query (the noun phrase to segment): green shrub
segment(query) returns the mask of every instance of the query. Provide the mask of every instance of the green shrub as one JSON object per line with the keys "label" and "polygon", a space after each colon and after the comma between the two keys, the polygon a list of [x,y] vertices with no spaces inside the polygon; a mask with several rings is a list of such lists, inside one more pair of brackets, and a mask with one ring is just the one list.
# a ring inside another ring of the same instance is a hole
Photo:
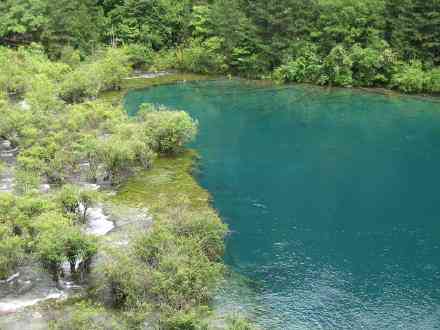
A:
{"label": "green shrub", "polygon": [[79,220],[83,223],[85,223],[87,219],[87,212],[95,203],[97,199],[97,195],[96,192],[82,189],[76,186],[68,184],[63,186],[58,194],[58,200],[60,207],[67,216],[73,217]]}
{"label": "green shrub", "polygon": [[107,48],[98,59],[95,64],[96,68],[95,69],[99,79],[100,85],[99,91],[113,90],[118,89],[121,87],[122,80],[128,76],[131,72],[130,65],[130,57],[127,53],[126,49],[120,48]]}
{"label": "green shrub", "polygon": [[433,93],[440,93],[440,68],[435,68],[428,72],[428,76],[427,88],[426,88],[428,92]]}
{"label": "green shrub", "polygon": [[415,60],[408,63],[401,63],[396,66],[396,72],[392,75],[391,86],[403,92],[408,93],[420,93],[425,91],[427,86],[429,83],[429,79],[428,75],[424,71],[422,63],[419,61]]}
{"label": "green shrub", "polygon": [[7,226],[0,223],[0,280],[4,280],[13,273],[15,269],[20,263],[24,256],[24,241],[20,237],[13,235],[12,230]]}
{"label": "green shrub", "polygon": [[61,50],[60,54],[60,58],[59,61],[68,65],[72,68],[75,68],[79,66],[81,61],[81,55],[79,50],[75,49],[71,46],[64,46]]}
{"label": "green shrub", "polygon": [[164,108],[157,108],[157,111],[141,111],[138,118],[141,122],[145,136],[150,138],[153,144],[155,151],[165,154],[172,154],[181,151],[185,144],[190,142],[196,137],[198,123],[191,118],[186,112],[180,111],[174,111]]}
{"label": "green shrub", "polygon": [[150,281],[149,292],[154,295],[155,299],[159,300],[165,310],[176,311],[183,311],[188,310],[194,306],[207,304],[218,281],[222,277],[223,269],[221,263],[211,262],[205,254],[200,244],[199,240],[191,237],[177,237],[167,230],[155,225],[151,232],[143,235],[135,242],[136,255],[140,257],[149,268],[149,273]]}
{"label": "green shrub", "polygon": [[68,74],[61,84],[60,89],[60,95],[63,100],[73,103],[82,101],[86,99],[96,98],[99,93],[100,89],[100,84],[98,72],[96,67],[92,65],[82,65]]}
{"label": "green shrub", "polygon": [[49,212],[43,214],[36,218],[34,225],[35,233],[35,252],[42,264],[52,275],[54,280],[58,280],[59,276],[63,276],[62,267],[63,262],[68,261],[70,265],[72,274],[78,271],[82,277],[89,270],[90,260],[97,250],[95,239],[82,233],[79,228],[73,226],[71,220],[56,212]]}
{"label": "green shrub", "polygon": [[125,329],[117,321],[110,317],[104,307],[92,303],[87,301],[82,301],[72,306],[73,310],[71,313],[66,316],[64,320],[58,320],[52,324],[51,329],[56,330],[103,330],[110,329],[114,330],[121,329],[119,330]]}
{"label": "green shrub", "polygon": [[324,84],[340,86],[347,87],[351,86],[353,82],[352,72],[353,62],[348,51],[342,46],[338,45],[333,48],[329,54],[324,60],[322,73],[319,79],[319,83]]}
{"label": "green shrub", "polygon": [[[269,67],[269,64],[262,54],[256,52],[250,47],[242,47],[236,47],[232,49],[229,67],[231,71],[250,78],[261,78],[263,74],[267,72]],[[228,65],[224,65],[224,70],[228,69]]]}
{"label": "green shrub", "polygon": [[104,52],[98,54],[96,60],[88,63],[84,63],[74,70],[67,74],[60,87],[60,94],[63,100],[73,103],[96,98],[100,92],[108,90],[119,89],[121,84],[122,79],[128,76],[130,72],[129,64],[130,58],[124,49],[107,48]]}
{"label": "green shrub", "polygon": [[194,214],[190,212],[185,212],[181,215],[179,211],[173,214],[173,218],[168,219],[164,224],[173,232],[173,234],[182,239],[188,239],[193,238],[198,239],[203,253],[208,257],[210,261],[219,261],[224,252],[224,239],[227,233],[227,227],[215,213],[210,214]]}
{"label": "green shrub", "polygon": [[317,82],[321,73],[322,67],[322,62],[320,58],[316,52],[316,48],[312,46],[305,46],[302,50],[298,52],[297,57],[294,59],[289,61],[274,71],[274,76],[275,80],[282,82],[289,82],[310,83]]}
{"label": "green shrub", "polygon": [[251,322],[244,318],[240,316],[233,316],[235,317],[228,318],[227,321],[228,330],[256,330],[256,329],[252,324]]}
{"label": "green shrub", "polygon": [[203,320],[204,315],[201,312],[193,310],[183,312],[174,312],[168,315],[162,315],[159,321],[159,327],[164,329],[175,330],[208,330],[209,328],[208,323]]}
{"label": "green shrub", "polygon": [[389,47],[387,43],[385,41],[374,47],[366,47],[364,48],[357,44],[352,47],[350,51],[351,52],[350,56],[353,63],[353,80],[355,85],[362,86],[368,86],[387,85],[391,77],[391,71],[393,66],[396,61],[396,57],[393,51]]}
{"label": "green shrub", "polygon": [[14,171],[14,189],[16,193],[23,195],[33,192],[38,191],[41,185],[42,180],[40,175],[38,172],[19,168]]}
{"label": "green shrub", "polygon": [[223,73],[227,71],[228,67],[226,63],[226,58],[220,51],[223,43],[223,39],[217,37],[213,37],[205,40],[193,39],[188,46],[177,51],[176,56],[176,68],[185,71],[208,74],[209,73]]}
{"label": "green shrub", "polygon": [[112,184],[119,184],[123,176],[134,164],[136,159],[136,154],[132,147],[131,141],[128,141],[118,136],[111,136],[111,137],[102,142],[99,147],[99,154],[104,166],[107,178]]}
{"label": "green shrub", "polygon": [[[152,56],[152,64],[150,68],[153,71],[160,71],[174,69],[179,69],[182,67],[181,66],[178,62],[177,55],[178,51],[171,49],[172,50],[165,49],[167,50],[163,50],[156,52],[154,52]],[[181,62],[181,57],[180,60]]]}
{"label": "green shrub", "polygon": [[135,68],[143,68],[151,66],[153,63],[153,50],[149,47],[144,45],[138,44],[131,44],[124,47],[124,49],[128,57],[130,64]]}

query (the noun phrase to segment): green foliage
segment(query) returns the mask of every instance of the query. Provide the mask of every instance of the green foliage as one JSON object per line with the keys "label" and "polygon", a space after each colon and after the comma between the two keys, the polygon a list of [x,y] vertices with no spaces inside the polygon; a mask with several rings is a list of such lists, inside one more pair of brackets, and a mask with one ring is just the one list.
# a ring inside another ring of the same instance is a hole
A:
{"label": "green foliage", "polygon": [[226,329],[231,330],[255,330],[256,328],[246,319],[239,316],[235,316],[230,318],[227,320],[228,328]]}
{"label": "green foliage", "polygon": [[14,235],[10,227],[6,226],[0,222],[0,280],[3,280],[10,276],[15,269],[20,263],[24,256],[24,243],[23,239],[18,236]]}
{"label": "green foliage", "polygon": [[[76,227],[72,225],[70,219],[57,212],[51,212],[40,215],[35,221],[36,238],[35,249],[36,253],[43,266],[52,274],[56,281],[62,273],[62,265],[64,261],[69,262],[72,274],[79,270],[78,267],[82,266],[81,272],[87,272],[91,257],[96,253],[97,249],[95,239],[84,234]],[[76,266],[80,261],[82,264]]]}
{"label": "green foliage", "polygon": [[130,63],[133,67],[138,68],[144,68],[150,66],[153,62],[153,50],[148,46],[140,44],[129,44],[124,47]]}
{"label": "green foliage", "polygon": [[66,319],[62,320],[58,320],[52,325],[51,329],[56,330],[93,330],[116,329],[121,329],[116,322],[108,318],[104,307],[97,305],[95,305],[91,302],[85,301],[76,303],[73,307],[73,311]]}
{"label": "green foliage", "polygon": [[392,78],[391,82],[392,86],[406,93],[420,93],[425,91],[426,87],[429,82],[428,77],[423,69],[423,64],[419,61],[413,61],[409,64],[403,63],[396,67],[396,71]]}
{"label": "green foliage", "polygon": [[387,43],[383,41],[378,45],[374,47],[369,47],[363,48],[357,44],[352,47],[350,56],[353,62],[352,72],[353,70],[353,78],[355,85],[364,86],[388,85],[391,76],[392,68],[396,61],[396,56],[392,50],[388,47]]}
{"label": "green foliage", "polygon": [[136,43],[151,47],[156,50],[166,47],[173,47],[180,43],[188,33],[188,25],[191,9],[191,1],[187,0],[180,1],[168,0],[138,1],[136,0],[125,0],[121,1],[104,1],[104,9],[110,22],[110,27],[107,31],[108,36],[112,42]]}
{"label": "green foliage", "polygon": [[192,310],[188,312],[176,312],[171,315],[167,315],[166,317],[162,317],[159,321],[160,327],[163,328],[173,330],[209,330],[208,322],[204,320],[204,316],[203,311]]}
{"label": "green foliage", "polygon": [[123,78],[127,77],[130,72],[129,66],[130,58],[126,51],[122,49],[107,48],[98,58],[98,60],[83,64],[78,67],[67,75],[60,87],[60,94],[62,98],[68,102],[79,102],[88,99],[96,98],[100,92],[119,88]]}
{"label": "green foliage", "polygon": [[185,48],[178,50],[176,54],[176,68],[185,71],[201,73],[219,73],[226,72],[228,68],[225,56],[221,54],[221,49],[223,44],[223,40],[217,37],[213,37],[206,40],[195,39]]}
{"label": "green foliage", "polygon": [[[87,219],[87,212],[96,200],[95,194],[68,183],[85,174],[92,180],[99,180],[103,174],[114,184],[119,183],[130,174],[151,168],[158,154],[176,156],[197,134],[197,123],[187,113],[147,104],[139,117],[130,119],[121,108],[105,102],[89,100],[105,90],[118,89],[129,72],[129,64],[140,60],[128,49],[107,49],[78,63],[79,54],[74,48],[64,47],[63,63],[51,62],[38,47],[13,51],[0,48],[0,79],[1,83],[0,114],[0,136],[11,141],[18,151],[15,174],[16,195],[0,195],[0,212],[1,242],[0,275],[3,279],[11,274],[23,259],[38,260],[56,281],[63,276],[66,264],[70,266],[70,273],[80,279],[90,270],[91,259],[97,252],[97,239],[85,234],[81,226]],[[116,305],[132,309],[133,313],[129,318],[133,324],[139,324],[142,311],[160,312],[156,322],[170,328],[201,328],[200,317],[207,311],[199,305],[207,305],[223,271],[221,259],[226,228],[212,211],[205,214],[194,213],[181,215],[179,210],[174,218],[162,219],[162,225],[153,230],[152,235],[143,233],[129,251],[106,264],[105,276]],[[156,266],[143,261],[147,250],[154,247],[162,237],[164,245],[155,254]],[[92,327],[96,325],[87,315],[82,322],[78,315],[80,327]],[[52,185],[48,193],[39,193],[41,181]],[[12,84],[3,72],[16,72],[16,79]],[[186,170],[184,175],[193,187],[195,181]],[[203,193],[203,198],[197,198],[195,203],[204,203],[208,199]],[[14,70],[8,71],[10,65]]]}
{"label": "green foliage", "polygon": [[323,67],[321,60],[317,53],[316,47],[310,44],[309,43],[296,52],[296,58],[289,60],[286,64],[281,66],[274,71],[274,79],[278,81],[287,82],[313,83],[318,81]]}
{"label": "green foliage", "polygon": [[[260,0],[250,1],[232,0],[190,1],[163,0],[143,1],[131,0],[105,1],[81,0],[74,2],[63,0],[53,3],[48,0],[4,0],[0,6],[0,10],[5,13],[0,20],[0,40],[7,45],[40,42],[52,57],[60,58],[62,62],[74,69],[60,87],[62,98],[69,102],[77,102],[90,98],[96,98],[100,91],[120,86],[117,70],[91,65],[79,65],[86,54],[97,54],[103,42],[115,46],[123,45],[130,64],[136,67],[159,69],[176,69],[190,72],[209,73],[231,73],[254,78],[266,77],[275,70],[273,77],[280,81],[310,82],[328,85],[349,86],[389,86],[397,60],[409,61],[420,60],[428,69],[440,64],[440,38],[438,26],[440,22],[440,5],[437,0],[361,0],[298,0],[272,1]],[[21,93],[28,88],[22,59],[17,60],[7,56],[0,56],[0,62],[9,62],[3,77],[0,73],[0,85],[6,84],[9,92]],[[303,53],[301,43],[312,44],[311,53]],[[397,78],[390,85],[402,91],[419,89],[396,86]],[[106,64],[111,67],[121,56],[111,56]],[[427,83],[425,91],[436,92],[436,84]],[[102,80],[113,72],[115,79]]]}
{"label": "green foliage", "polygon": [[387,32],[390,42],[394,49],[402,55],[405,60],[411,60],[418,58],[431,63],[440,64],[440,31],[438,27],[440,23],[440,3],[436,0],[387,0],[384,14],[387,24]]}
{"label": "green foliage", "polygon": [[113,183],[119,183],[125,171],[131,167],[135,161],[136,157],[135,153],[132,147],[131,141],[124,140],[117,136],[114,136],[104,141],[100,146],[100,151],[101,158],[103,162],[108,179]]}
{"label": "green foliage", "polygon": [[[112,252],[116,257],[109,258],[104,268],[106,287],[110,291],[115,305],[126,310],[137,311],[136,314],[158,322],[157,328],[172,329],[205,329],[202,319],[206,317],[207,310],[199,307],[209,303],[217,285],[223,277],[223,267],[221,262],[224,246],[224,239],[227,229],[218,216],[210,207],[210,195],[200,187],[190,173],[194,159],[192,155],[187,153],[171,158],[159,158],[152,169],[133,178],[122,186],[115,200],[141,207],[146,207],[151,211],[155,221],[152,227],[147,232],[140,232],[128,250]],[[152,106],[144,106],[146,112]]]}
{"label": "green foliage", "polygon": [[72,217],[84,223],[86,222],[87,218],[87,212],[95,203],[97,199],[97,194],[93,191],[83,190],[73,185],[68,184],[63,186],[58,194],[58,202],[61,208],[66,216]]}
{"label": "green foliage", "polygon": [[352,74],[352,70],[353,62],[348,52],[343,46],[339,45],[333,48],[329,54],[324,60],[323,67],[323,75],[321,75],[319,82],[325,84],[340,86],[351,86],[353,82]]}
{"label": "green foliage", "polygon": [[43,0],[37,1],[23,1],[5,0],[0,3],[0,10],[3,14],[0,21],[0,37],[13,39],[12,41],[26,40],[35,38],[42,30],[45,25],[48,24],[49,18],[46,13],[48,2]]}
{"label": "green foliage", "polygon": [[24,169],[16,169],[14,173],[15,182],[14,189],[18,194],[25,195],[35,191],[39,190],[41,183],[41,178],[39,174],[35,172]]}
{"label": "green foliage", "polygon": [[437,93],[437,94],[440,93],[440,68],[434,68],[428,72],[429,77],[427,79],[426,89],[428,92]]}
{"label": "green foliage", "polygon": [[5,43],[14,45],[18,43],[31,41],[43,43],[52,55],[58,56],[64,45],[69,45],[80,49],[84,52],[91,52],[101,39],[105,21],[102,8],[96,4],[96,1],[90,0],[79,0],[74,2],[66,0],[60,0],[55,2],[48,0],[22,0],[18,1],[10,0],[5,0],[0,3],[0,10],[3,14],[0,20],[0,37]]}
{"label": "green foliage", "polygon": [[324,53],[330,53],[336,46],[341,45],[345,48],[351,48],[355,43],[363,47],[368,47],[378,39],[383,39],[385,22],[383,15],[384,5],[384,0],[356,1],[358,0],[320,0],[318,3],[319,15],[314,28],[311,33],[312,40],[318,44],[323,49]]}
{"label": "green foliage", "polygon": [[[183,320],[189,321],[186,314],[198,306],[207,305],[218,282],[222,277],[223,266],[215,261],[210,261],[199,239],[189,236],[179,235],[159,224],[154,226],[150,232],[141,234],[134,244],[131,256],[118,253],[114,254],[112,262],[108,262],[104,268],[107,286],[111,291],[114,305],[137,309],[139,301],[155,301],[163,317],[162,322],[170,322],[174,324],[184,324]],[[183,313],[177,318],[175,313]],[[220,255],[215,255],[214,259],[218,259]],[[220,223],[216,224],[221,227]]]}
{"label": "green foliage", "polygon": [[59,57],[59,61],[68,65],[72,68],[75,68],[80,65],[81,59],[80,50],[76,49],[69,45],[68,45],[66,46],[65,46],[61,49]]}
{"label": "green foliage", "polygon": [[162,107],[152,110],[150,106],[144,106],[138,114],[138,119],[141,123],[145,135],[151,139],[155,151],[165,154],[174,154],[182,150],[185,144],[190,142],[196,137],[198,123],[191,118],[186,112],[180,111],[174,111]]}

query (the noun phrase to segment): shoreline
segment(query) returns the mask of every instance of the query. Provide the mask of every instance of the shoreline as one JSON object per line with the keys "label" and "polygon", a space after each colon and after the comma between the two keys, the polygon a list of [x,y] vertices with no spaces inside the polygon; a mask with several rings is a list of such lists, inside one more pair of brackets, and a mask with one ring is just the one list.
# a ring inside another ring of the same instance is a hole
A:
{"label": "shoreline", "polygon": [[[174,157],[159,157],[151,169],[140,171],[134,174],[116,188],[115,194],[106,194],[105,188],[102,193],[107,210],[106,214],[115,226],[107,235],[102,236],[99,242],[101,253],[99,253],[95,262],[99,264],[101,257],[105,258],[106,250],[123,246],[128,246],[130,241],[143,225],[151,227],[152,223],[168,216],[179,207],[189,208],[191,211],[215,217],[222,223],[212,204],[210,194],[200,186],[193,174],[193,170],[196,166],[198,156],[194,151],[189,149]],[[74,303],[88,300],[93,296],[93,292],[100,283],[101,276],[93,269],[84,292],[60,299],[51,296],[46,300],[37,301],[30,306],[25,306],[1,317],[0,322],[0,327],[16,326],[18,324],[32,324],[31,329],[42,329],[58,318],[65,313],[69,314],[75,310]],[[121,104],[126,93],[131,90],[138,88],[176,83],[180,81],[197,81],[211,79],[211,77],[196,75],[170,74],[159,75],[152,78],[143,76],[139,78],[124,80],[121,90],[104,93],[97,99]],[[148,210],[148,216],[136,218],[132,221],[133,214],[138,212],[124,212],[128,210]],[[118,318],[119,312],[108,309],[105,313],[114,317]]]}

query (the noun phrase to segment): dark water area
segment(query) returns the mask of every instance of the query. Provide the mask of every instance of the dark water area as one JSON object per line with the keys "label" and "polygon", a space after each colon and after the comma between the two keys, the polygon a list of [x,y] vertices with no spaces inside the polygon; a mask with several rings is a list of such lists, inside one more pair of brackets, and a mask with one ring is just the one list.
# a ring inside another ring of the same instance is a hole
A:
{"label": "dark water area", "polygon": [[329,90],[307,86],[262,87],[255,84],[238,81],[210,81],[162,86],[129,92],[125,100],[126,109],[133,115],[142,102],[156,103],[187,111],[200,122],[200,134],[193,146],[202,156],[199,182],[212,194],[215,206],[232,231],[227,243],[226,263],[235,271],[253,281],[255,285],[251,288],[254,316],[260,325],[268,329],[440,329],[440,103],[404,97],[390,97],[351,90]]}

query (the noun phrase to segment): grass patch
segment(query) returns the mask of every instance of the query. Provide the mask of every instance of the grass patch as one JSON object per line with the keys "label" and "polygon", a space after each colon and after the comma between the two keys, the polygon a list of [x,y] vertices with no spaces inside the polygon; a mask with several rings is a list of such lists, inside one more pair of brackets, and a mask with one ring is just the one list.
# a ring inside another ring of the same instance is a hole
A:
{"label": "grass patch", "polygon": [[209,193],[200,186],[192,174],[197,160],[197,155],[195,151],[188,150],[183,153],[173,157],[160,157],[154,164],[152,169],[143,171],[127,180],[120,188],[117,193],[111,200],[118,205],[118,203],[134,207],[144,208],[148,208],[153,217],[184,205],[191,211],[196,212],[214,212],[211,206],[211,198]]}

